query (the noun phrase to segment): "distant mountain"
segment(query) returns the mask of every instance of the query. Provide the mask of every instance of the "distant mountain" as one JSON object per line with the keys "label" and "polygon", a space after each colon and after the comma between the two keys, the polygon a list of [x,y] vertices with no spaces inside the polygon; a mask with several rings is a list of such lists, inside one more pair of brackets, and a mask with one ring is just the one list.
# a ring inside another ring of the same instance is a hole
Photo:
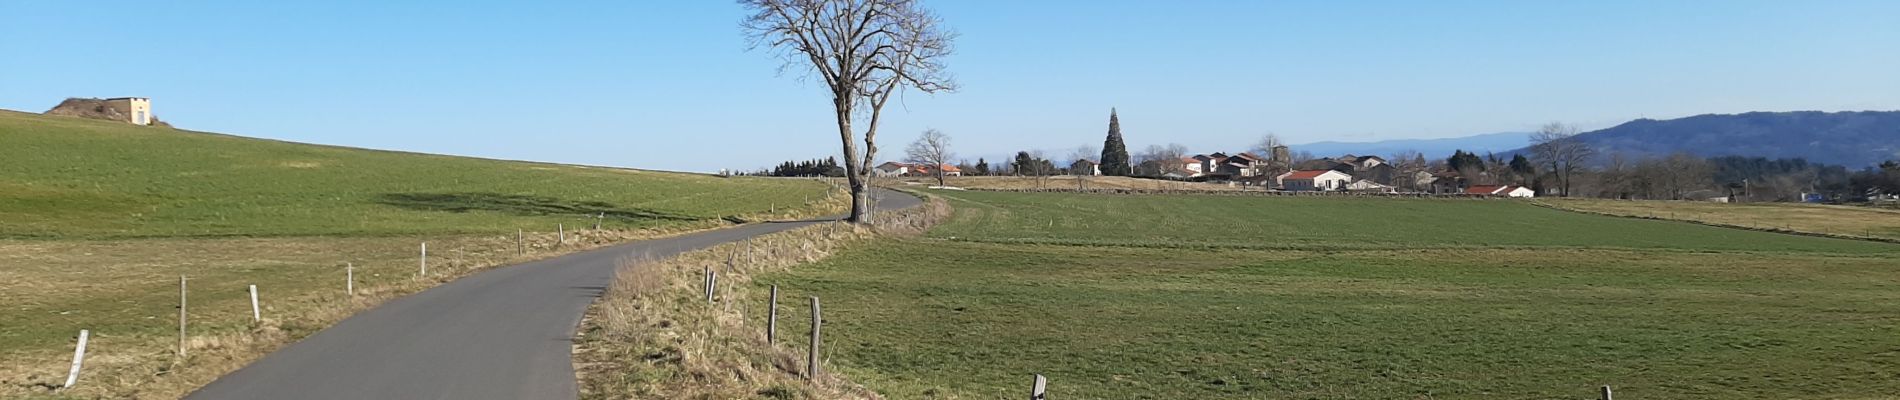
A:
{"label": "distant mountain", "polygon": [[1450,155],[1456,150],[1472,151],[1481,154],[1489,152],[1504,152],[1528,146],[1530,133],[1522,132],[1505,132],[1453,138],[1429,139],[1409,139],[1368,142],[1343,142],[1329,141],[1304,144],[1290,145],[1289,149],[1296,152],[1304,151],[1320,157],[1336,156],[1344,154],[1389,156],[1400,151],[1417,151],[1432,159],[1441,159]]}
{"label": "distant mountain", "polygon": [[1825,112],[1802,111],[1798,112],[1753,112],[1733,115],[1711,114],[1668,120],[1639,119],[1609,128],[1580,134],[1579,138],[1595,147],[1600,154],[1618,153],[1631,157],[1657,156],[1683,152],[1705,157],[1730,155],[1775,158],[1802,158],[1812,162],[1847,166],[1852,169],[1875,165],[1883,161],[1900,159],[1900,111]]}

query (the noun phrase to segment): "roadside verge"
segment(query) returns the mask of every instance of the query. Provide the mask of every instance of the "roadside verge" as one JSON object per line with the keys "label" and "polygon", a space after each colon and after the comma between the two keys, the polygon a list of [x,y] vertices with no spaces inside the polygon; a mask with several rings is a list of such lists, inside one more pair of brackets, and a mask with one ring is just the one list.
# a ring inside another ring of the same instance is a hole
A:
{"label": "roadside verge", "polygon": [[[838,375],[820,372],[814,379],[806,379],[809,350],[807,332],[779,329],[775,341],[767,341],[766,333],[771,307],[769,290],[752,284],[752,277],[822,260],[833,253],[888,235],[918,235],[950,215],[949,205],[940,198],[918,195],[926,198],[923,206],[879,213],[872,227],[825,223],[691,252],[669,259],[625,259],[607,293],[590,307],[577,332],[575,366],[583,399],[630,398],[702,398],[877,399],[882,397]],[[785,287],[776,307],[781,329],[792,319],[809,318],[808,299]]]}

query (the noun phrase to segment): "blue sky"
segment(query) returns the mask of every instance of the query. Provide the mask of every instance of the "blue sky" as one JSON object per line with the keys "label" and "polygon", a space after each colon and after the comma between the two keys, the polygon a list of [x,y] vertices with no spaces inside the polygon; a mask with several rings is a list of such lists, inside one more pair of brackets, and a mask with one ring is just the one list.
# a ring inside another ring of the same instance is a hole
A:
{"label": "blue sky", "polygon": [[[1553,120],[1597,129],[1635,118],[1755,111],[1900,110],[1900,1],[1469,1],[1395,2],[1109,1],[940,1],[929,2],[961,36],[949,65],[964,89],[954,94],[906,96],[886,113],[884,154],[892,158],[926,126],[944,130],[970,158],[1038,148],[1059,156],[1080,145],[1100,146],[1109,108],[1119,108],[1131,148],[1177,141],[1197,151],[1238,150],[1268,131],[1294,142],[1446,137],[1529,129]],[[736,24],[745,12],[729,1],[552,2],[218,1],[156,2],[0,0],[0,108],[39,112],[67,97],[153,96],[157,115],[184,128],[306,142],[500,158],[696,171],[769,166],[780,160],[837,154],[838,144],[823,88],[795,72],[779,73],[779,60],[763,50],[750,52]]]}

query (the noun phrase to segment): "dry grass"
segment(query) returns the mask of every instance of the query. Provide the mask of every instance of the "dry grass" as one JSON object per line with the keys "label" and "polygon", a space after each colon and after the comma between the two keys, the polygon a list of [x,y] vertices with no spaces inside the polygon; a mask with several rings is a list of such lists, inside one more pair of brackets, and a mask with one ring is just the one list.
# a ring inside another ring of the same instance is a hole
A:
{"label": "dry grass", "polygon": [[[286,344],[316,332],[356,312],[484,269],[629,241],[696,231],[721,225],[701,224],[629,231],[583,230],[565,232],[565,245],[554,232],[525,233],[525,254],[518,256],[515,234],[429,238],[430,263],[428,279],[416,279],[418,245],[424,238],[341,238],[147,239],[88,241],[0,240],[0,281],[9,282],[0,297],[7,307],[0,324],[0,398],[106,398],[175,399]],[[64,381],[78,330],[89,329],[93,333],[80,383],[72,390],[51,390]],[[190,298],[187,358],[177,358],[177,287],[179,275],[189,275]],[[264,322],[252,323],[246,287],[257,284],[264,304]],[[745,219],[796,218],[825,211],[782,210],[776,215],[746,215]],[[344,293],[345,261],[355,265],[356,296]]]}
{"label": "dry grass", "polygon": [[[882,398],[839,375],[823,374],[816,380],[804,380],[806,348],[801,330],[781,329],[779,343],[768,343],[763,332],[769,294],[752,284],[753,275],[784,270],[821,259],[840,249],[882,235],[915,235],[949,215],[949,208],[942,200],[932,200],[922,207],[883,213],[873,229],[831,222],[688,253],[668,260],[627,259],[609,293],[591,308],[581,330],[576,359],[584,399],[662,398],[675,399],[877,399]],[[781,296],[781,322],[790,322],[809,314],[802,297],[788,288]],[[714,302],[708,304],[703,293],[704,273],[709,267],[717,271],[719,286]]]}
{"label": "dry grass", "polygon": [[1900,211],[1866,207],[1831,205],[1784,203],[1728,203],[1673,201],[1636,201],[1585,199],[1543,199],[1538,202],[1560,209],[1619,216],[1696,222],[1714,225],[1753,229],[1789,231],[1834,236],[1900,240]]}
{"label": "dry grass", "polygon": [[[1114,176],[1100,176],[1082,177],[1080,184],[1076,176],[1055,176],[1042,178],[1011,176],[970,176],[968,177],[950,177],[946,179],[947,186],[975,189],[1074,189],[1080,187],[1091,189],[1197,190],[1247,190],[1245,187],[1224,184],[1185,182]],[[920,178],[906,177],[895,180],[914,186],[927,185],[936,185],[937,181],[933,178]]]}

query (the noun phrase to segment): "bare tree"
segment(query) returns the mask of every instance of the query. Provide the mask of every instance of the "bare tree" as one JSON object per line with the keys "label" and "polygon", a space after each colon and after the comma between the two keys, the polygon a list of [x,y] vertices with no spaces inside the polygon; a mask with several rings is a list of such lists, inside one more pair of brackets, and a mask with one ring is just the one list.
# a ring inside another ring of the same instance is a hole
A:
{"label": "bare tree", "polygon": [[1080,161],[1088,160],[1101,154],[1095,147],[1088,145],[1084,145],[1078,147],[1071,151],[1070,156],[1070,174],[1075,176],[1077,188],[1079,190],[1087,190],[1087,176],[1093,176],[1096,168]]}
{"label": "bare tree", "polygon": [[939,186],[945,186],[945,173],[944,168],[954,156],[950,149],[951,138],[937,129],[931,128],[924,131],[917,140],[911,143],[907,149],[907,161],[920,164],[929,165],[930,170],[939,182]]}
{"label": "bare tree", "polygon": [[1252,153],[1267,159],[1270,161],[1285,162],[1290,160],[1274,160],[1275,155],[1274,149],[1277,147],[1285,146],[1284,142],[1276,133],[1267,133],[1250,149]]}
{"label": "bare tree", "polygon": [[1577,130],[1573,127],[1557,121],[1542,126],[1539,131],[1532,135],[1532,153],[1539,163],[1546,166],[1556,179],[1561,196],[1569,197],[1574,183],[1573,176],[1580,170],[1584,169],[1587,162],[1595,153],[1593,148],[1577,138]]}
{"label": "bare tree", "polygon": [[1082,160],[1089,159],[1099,156],[1099,151],[1094,146],[1084,145],[1076,148],[1070,152],[1069,157],[1071,163]]}
{"label": "bare tree", "polygon": [[1300,164],[1317,159],[1310,151],[1301,150],[1290,154],[1290,160],[1288,160],[1289,164],[1297,167]]}
{"label": "bare tree", "polygon": [[1033,149],[1028,151],[1031,158],[1031,168],[1038,188],[1045,188],[1046,184],[1047,176],[1052,174],[1052,163],[1047,160],[1047,153],[1043,150],[1037,149]]}
{"label": "bare tree", "polygon": [[[786,68],[805,68],[821,78],[830,94],[843,151],[846,174],[851,190],[853,207],[848,221],[864,223],[870,207],[869,166],[874,161],[877,149],[875,140],[882,110],[892,95],[909,87],[927,93],[955,90],[943,61],[950,53],[954,34],[942,29],[940,18],[913,0],[739,0],[751,13],[741,24],[754,49],[764,47],[778,51]],[[864,122],[862,158],[858,154],[853,123],[860,119]]]}
{"label": "bare tree", "polygon": [[1712,185],[1713,179],[1714,166],[1705,159],[1685,153],[1676,153],[1660,160],[1656,169],[1658,176],[1655,177],[1656,189],[1660,192],[1658,197],[1666,197],[1672,200],[1682,200],[1691,192],[1707,188]]}
{"label": "bare tree", "polygon": [[1607,153],[1606,162],[1601,173],[1597,175],[1599,182],[1597,186],[1599,197],[1622,199],[1631,199],[1636,195],[1637,166],[1629,158],[1620,152]]}
{"label": "bare tree", "polygon": [[1172,169],[1186,164],[1182,159],[1188,151],[1185,146],[1177,143],[1171,143],[1166,145],[1148,145],[1137,157],[1137,164],[1141,167],[1143,175],[1158,176],[1164,174]]}
{"label": "bare tree", "polygon": [[1425,162],[1422,153],[1414,150],[1403,150],[1392,154],[1388,157],[1386,162],[1392,166],[1399,177],[1394,181],[1400,188],[1411,190],[1421,190],[1421,185],[1417,176],[1419,172],[1425,171],[1428,166]]}

